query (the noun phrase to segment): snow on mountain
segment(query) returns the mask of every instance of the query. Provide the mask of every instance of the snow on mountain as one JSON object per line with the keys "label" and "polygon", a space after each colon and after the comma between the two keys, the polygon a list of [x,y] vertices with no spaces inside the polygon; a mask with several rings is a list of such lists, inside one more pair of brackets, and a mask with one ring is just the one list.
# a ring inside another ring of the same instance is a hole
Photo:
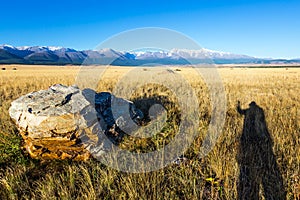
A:
{"label": "snow on mountain", "polygon": [[38,51],[51,51],[56,52],[60,51],[67,52],[76,52],[76,50],[71,48],[67,48],[55,46],[25,46],[15,47],[11,45],[3,44],[4,45],[0,45],[0,49],[11,50],[29,51],[37,52]]}
{"label": "snow on mountain", "polygon": [[48,49],[52,51],[55,51],[63,49],[63,47],[49,46]]}
{"label": "snow on mountain", "polygon": [[172,56],[173,55],[168,52],[162,51],[154,51],[156,52],[150,51],[140,51],[136,52],[131,52],[135,55],[136,59],[158,59],[171,58]]}
{"label": "snow on mountain", "polygon": [[245,59],[254,58],[249,56],[236,54],[225,52],[215,51],[203,48],[198,50],[179,49],[173,49],[169,52],[171,53],[174,55],[175,55],[188,59]]}
{"label": "snow on mountain", "polygon": [[21,50],[27,50],[31,47],[29,46],[22,46],[20,47],[15,47],[16,49]]}
{"label": "snow on mountain", "polygon": [[164,59],[166,58],[171,59],[181,59],[179,58],[186,59],[247,59],[254,58],[249,56],[244,55],[234,54],[226,52],[215,51],[203,48],[198,50],[178,49],[173,49],[168,52],[166,51],[143,51],[133,52],[133,53],[136,57],[136,59]]}
{"label": "snow on mountain", "polygon": [[43,52],[43,51],[45,52],[51,50],[47,47],[43,46],[31,46],[33,47],[29,46],[26,46],[22,47],[15,47],[20,50],[25,50],[35,52]]}
{"label": "snow on mountain", "polygon": [[33,52],[25,49],[23,50],[24,49],[19,49],[16,47],[10,45],[4,44],[5,45],[1,45],[0,48],[1,49],[2,49],[10,53],[19,57],[24,57],[32,53]]}
{"label": "snow on mountain", "polygon": [[0,49],[7,49],[12,48],[10,49],[15,49],[15,47],[11,45],[5,44],[1,45],[0,44]]}

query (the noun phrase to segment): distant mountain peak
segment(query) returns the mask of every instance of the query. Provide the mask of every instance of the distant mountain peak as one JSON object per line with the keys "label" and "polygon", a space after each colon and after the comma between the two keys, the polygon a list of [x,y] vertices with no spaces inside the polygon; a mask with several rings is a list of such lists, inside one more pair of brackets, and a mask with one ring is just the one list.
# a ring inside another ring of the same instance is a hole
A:
{"label": "distant mountain peak", "polygon": [[147,63],[162,65],[166,64],[167,65],[173,64],[175,65],[194,64],[204,63],[207,62],[219,64],[250,63],[275,63],[298,62],[296,59],[292,60],[287,60],[261,59],[245,55],[229,53],[229,52],[216,51],[204,48],[195,50],[185,49],[178,49],[174,48],[169,51],[158,49],[142,49],[134,51],[118,51],[110,48],[106,48],[97,50],[87,50],[79,51],[74,49],[57,46],[26,46],[16,47],[6,44],[0,45],[0,63],[11,63],[40,64],[53,64],[57,65],[68,64],[74,64],[79,65],[83,63],[86,64],[133,65],[147,65]]}
{"label": "distant mountain peak", "polygon": [[16,48],[14,46],[7,44],[2,44],[4,45],[0,45],[0,49],[9,48]]}

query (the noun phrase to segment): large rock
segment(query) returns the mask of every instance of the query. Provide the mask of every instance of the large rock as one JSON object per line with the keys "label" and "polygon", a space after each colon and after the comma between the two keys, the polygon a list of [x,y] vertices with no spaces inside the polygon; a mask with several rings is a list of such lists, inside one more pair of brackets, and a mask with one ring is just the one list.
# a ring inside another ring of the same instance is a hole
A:
{"label": "large rock", "polygon": [[108,150],[112,143],[117,144],[124,134],[124,130],[131,130],[130,127],[134,128],[133,124],[139,123],[143,116],[142,112],[134,107],[133,103],[124,99],[116,97],[107,92],[97,93],[90,89],[81,90],[75,86],[68,87],[60,84],[56,84],[47,89],[25,95],[12,102],[9,111],[10,116],[15,122],[24,140],[24,145],[26,149],[33,158],[50,159],[63,159],[86,160],[91,156],[91,151],[97,150],[97,156]]}

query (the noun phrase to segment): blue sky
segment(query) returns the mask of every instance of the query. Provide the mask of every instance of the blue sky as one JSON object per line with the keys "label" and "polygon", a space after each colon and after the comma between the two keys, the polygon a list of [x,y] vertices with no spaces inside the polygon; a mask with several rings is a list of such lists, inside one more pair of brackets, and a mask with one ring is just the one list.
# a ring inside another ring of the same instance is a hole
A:
{"label": "blue sky", "polygon": [[174,1],[152,0],[126,1],[102,1],[98,0],[72,1],[55,0],[49,1],[34,1],[16,0],[14,1],[1,1],[1,8],[0,44],[10,44],[16,46],[35,45],[71,47],[77,49],[92,49],[107,38],[125,30],[144,27],[161,27],[175,30],[185,34],[198,42],[200,46],[215,50],[244,54],[260,57],[287,58],[300,58],[300,0],[222,0]]}

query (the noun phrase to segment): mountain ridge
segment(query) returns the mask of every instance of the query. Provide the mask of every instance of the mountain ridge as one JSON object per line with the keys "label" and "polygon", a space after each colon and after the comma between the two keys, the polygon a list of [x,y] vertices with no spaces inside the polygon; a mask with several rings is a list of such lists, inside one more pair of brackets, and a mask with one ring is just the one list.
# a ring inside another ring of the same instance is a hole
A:
{"label": "mountain ridge", "polygon": [[156,50],[148,51],[149,50],[141,51],[119,51],[108,48],[97,50],[77,50],[70,48],[51,46],[27,46],[15,47],[11,45],[0,45],[0,64],[37,64],[60,65],[72,64],[75,65],[103,64],[108,65],[122,65],[126,66],[133,65],[133,66],[153,64],[162,65],[182,65],[207,63],[212,64],[245,64],[249,63],[254,64],[261,64],[284,63],[299,62],[299,59],[293,59],[289,60],[283,59],[269,59],[257,58],[246,55],[211,50],[203,48],[198,50],[180,49],[172,49],[169,51]]}

